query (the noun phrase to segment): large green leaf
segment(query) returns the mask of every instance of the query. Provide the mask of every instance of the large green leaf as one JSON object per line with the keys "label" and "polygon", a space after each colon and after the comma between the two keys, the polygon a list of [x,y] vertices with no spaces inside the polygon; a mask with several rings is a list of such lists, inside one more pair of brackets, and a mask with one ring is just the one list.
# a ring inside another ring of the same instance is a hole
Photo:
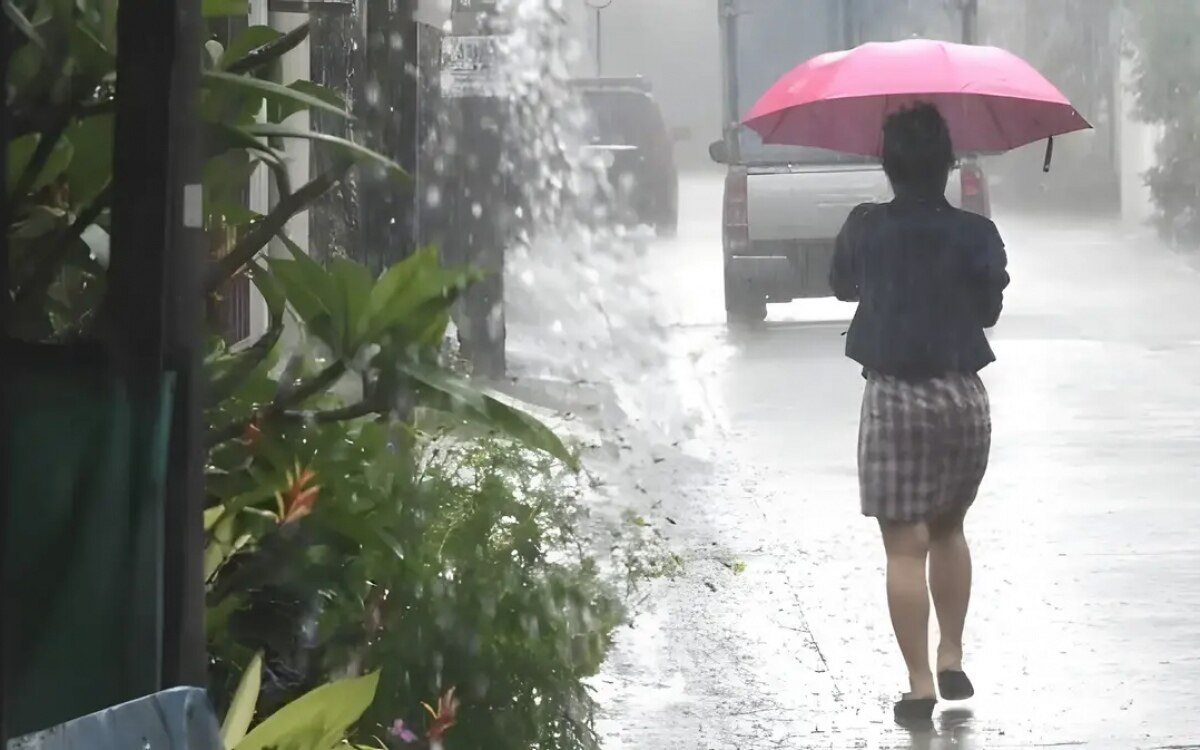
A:
{"label": "large green leaf", "polygon": [[249,11],[249,5],[248,0],[201,0],[201,10],[204,18],[215,18],[247,15]]}
{"label": "large green leaf", "polygon": [[272,319],[282,315],[286,302],[286,293],[271,275],[267,269],[257,262],[253,262],[250,266],[249,272],[252,281],[262,296],[268,308],[269,315]]}
{"label": "large green leaf", "polygon": [[362,677],[335,682],[319,687],[280,709],[257,726],[236,746],[236,750],[330,750],[341,742],[373,701],[378,684],[379,673],[375,672]]}
{"label": "large green leaf", "polygon": [[387,328],[398,315],[391,310],[403,298],[421,270],[431,267],[436,267],[438,261],[436,252],[429,247],[417,251],[407,258],[392,265],[383,273],[372,290],[368,304],[368,315],[371,321],[371,338]]}
{"label": "large green leaf", "polygon": [[407,177],[405,170],[396,162],[370,149],[343,138],[327,134],[292,128],[272,123],[256,123],[245,126],[242,130],[252,136],[291,139],[305,139],[328,146],[359,163],[371,164],[384,169],[386,173],[394,177]]}
{"label": "large green leaf", "polygon": [[399,542],[391,533],[369,517],[361,513],[352,512],[335,504],[322,504],[313,516],[323,525],[366,549],[375,548],[385,550],[399,561],[405,560],[405,553]]}
{"label": "large green leaf", "polygon": [[39,139],[39,135],[35,133],[19,137],[8,142],[6,164],[7,168],[6,181],[6,194],[10,194],[36,150]]}
{"label": "large green leaf", "polygon": [[287,106],[295,107],[297,112],[301,109],[316,109],[349,118],[350,114],[342,108],[331,102],[330,97],[316,96],[299,89],[245,75],[239,75],[217,71],[207,71],[202,74],[204,86],[210,90],[237,96],[260,97],[269,102],[277,102]]}
{"label": "large green leaf", "polygon": [[347,328],[342,317],[343,309],[336,303],[339,293],[337,284],[330,273],[289,240],[281,237],[291,253],[292,260],[273,258],[268,260],[269,269],[280,285],[297,316],[308,328],[309,332],[318,337],[336,353],[342,353],[345,342],[340,333]]}
{"label": "large green leaf", "polygon": [[252,25],[237,35],[226,47],[218,63],[220,69],[225,70],[255,50],[263,47],[283,37],[283,33],[271,27],[262,25]]}
{"label": "large green leaf", "polygon": [[[40,142],[41,135],[30,134],[11,141],[8,146],[7,165],[7,193],[11,194],[33,158]],[[30,192],[36,192],[56,180],[70,165],[74,152],[71,141],[64,136],[58,139],[30,187]]]}
{"label": "large green leaf", "polygon": [[236,518],[232,512],[227,511],[213,526],[209,532],[209,539],[205,547],[203,563],[204,567],[203,573],[205,581],[211,581],[216,574],[230,558],[244,547],[251,541],[251,536],[244,534],[236,537]]}
{"label": "large green leaf", "polygon": [[201,179],[205,215],[211,219],[221,217],[220,206],[227,204],[240,204],[248,182],[256,166],[256,161],[250,159],[245,151],[229,151],[219,156],[211,158],[202,166]]}
{"label": "large green leaf", "polygon": [[[283,332],[286,303],[285,293],[274,277],[255,261],[248,269],[253,282],[267,305],[269,320],[268,328],[252,345],[235,353],[210,358],[204,365],[209,379],[206,395],[211,405],[217,406],[227,399],[234,397],[253,376],[265,368],[270,368],[280,338]],[[210,495],[215,493],[210,482]]]}
{"label": "large green leaf", "polygon": [[113,170],[113,115],[102,114],[78,120],[67,130],[66,136],[74,147],[74,154],[67,171],[72,205],[78,207],[90,204],[110,181]]}
{"label": "large green leaf", "polygon": [[241,128],[224,123],[210,123],[207,129],[207,134],[210,157],[219,155],[223,152],[230,149],[241,149],[253,152],[261,156],[264,160],[277,165],[283,165],[287,156],[281,151],[273,148],[259,139],[247,133]]}
{"label": "large green leaf", "polygon": [[255,155],[271,170],[280,193],[291,192],[290,178],[287,171],[286,156],[282,151],[273,148],[262,140],[246,133],[238,127],[222,122],[211,122],[207,124],[206,141],[210,159],[219,157],[229,150],[243,150]]}
{"label": "large green leaf", "polygon": [[397,363],[398,368],[415,381],[421,406],[449,413],[489,430],[506,435],[536,450],[540,450],[562,461],[572,469],[578,468],[578,457],[566,447],[558,436],[539,420],[458,378],[444,369],[423,363],[402,360]]}
{"label": "large green leaf", "polygon": [[87,5],[91,7],[95,14],[95,22],[93,30],[105,48],[110,51],[116,48],[116,39],[118,0],[89,0]]}
{"label": "large green leaf", "polygon": [[9,59],[8,82],[11,91],[19,92],[24,98],[35,99],[43,95],[43,88],[40,84],[45,83],[38,77],[48,53],[34,44],[30,43],[18,46]]}
{"label": "large green leaf", "polygon": [[33,184],[31,190],[35,192],[53,183],[66,171],[74,157],[75,149],[68,137],[64,136],[59,138]]}
{"label": "large green leaf", "polygon": [[[337,109],[339,115],[346,117],[351,117],[347,104],[343,97],[331,88],[306,80],[298,80],[288,84],[287,88],[309,97],[321,100],[329,106]],[[281,122],[292,114],[312,108],[311,105],[306,104],[304,99],[299,98],[289,101],[285,98],[281,97],[271,101],[275,108],[272,113],[271,120]]]}
{"label": "large green leaf", "polygon": [[72,56],[80,71],[93,81],[98,82],[107,76],[115,74],[116,60],[115,54],[98,38],[97,33],[82,22],[77,22],[72,27],[70,33],[70,46]]}
{"label": "large green leaf", "polygon": [[372,291],[367,312],[369,323],[366,339],[373,341],[387,333],[395,333],[401,344],[426,343],[426,332],[440,323],[444,329],[445,314],[449,311],[462,289],[480,277],[468,269],[442,269],[435,248],[424,248],[402,261],[391,266],[382,276]]}
{"label": "large green leaf", "polygon": [[363,338],[369,330],[367,311],[374,280],[369,270],[364,266],[346,258],[339,257],[332,260],[329,266],[329,272],[339,292],[338,298],[341,308],[338,313],[342,323],[342,340],[349,354],[353,354],[364,342]]}
{"label": "large green leaf", "polygon": [[245,738],[253,719],[260,692],[263,666],[263,654],[260,650],[252,658],[242,675],[232,699],[221,728],[221,737],[224,749],[232,750]]}

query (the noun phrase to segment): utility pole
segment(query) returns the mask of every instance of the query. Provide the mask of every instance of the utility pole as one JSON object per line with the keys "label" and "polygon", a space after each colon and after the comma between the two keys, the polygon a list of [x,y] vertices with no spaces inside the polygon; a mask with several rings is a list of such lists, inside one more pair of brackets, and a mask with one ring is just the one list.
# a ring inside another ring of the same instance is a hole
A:
{"label": "utility pole", "polygon": [[962,44],[978,44],[978,0],[962,0]]}
{"label": "utility pole", "polygon": [[203,25],[200,0],[122,5],[117,14],[117,89],[113,135],[112,255],[108,277],[113,328],[127,339],[134,391],[156,392],[169,374],[174,380],[168,415],[170,432],[162,510],[146,512],[160,524],[143,538],[148,561],[152,550],[159,564],[139,572],[140,580],[130,582],[132,618],[139,628],[126,641],[128,671],[119,687],[127,700],[164,688],[207,684],[203,562],[204,464],[202,390],[204,241],[202,228],[201,183],[202,149],[196,109],[200,64],[199,39]]}
{"label": "utility pole", "polygon": [[468,289],[459,304],[456,322],[463,352],[472,365],[475,374],[490,378],[502,378],[506,371],[506,326],[504,312],[504,254],[507,243],[507,216],[502,216],[507,206],[506,177],[502,169],[506,103],[499,89],[500,39],[506,27],[495,0],[453,0],[450,34],[443,39],[441,91],[457,147],[453,151],[454,166],[445,195],[448,223],[442,261],[452,265],[466,265],[484,271],[488,276]]}
{"label": "utility pole", "polygon": [[[416,0],[364,0],[366,35],[364,77],[356,91],[368,144],[379,152],[395,159],[410,175],[415,174],[416,154],[417,29],[414,17]],[[361,254],[374,274],[378,274],[411,253],[415,245],[414,186],[411,182],[398,183],[394,178],[371,169],[360,171],[359,239],[363,244]]]}
{"label": "utility pole", "polygon": [[594,52],[597,78],[603,75],[603,44],[602,21],[602,12],[612,5],[613,0],[585,0],[586,5],[594,11],[594,42],[595,48]]}

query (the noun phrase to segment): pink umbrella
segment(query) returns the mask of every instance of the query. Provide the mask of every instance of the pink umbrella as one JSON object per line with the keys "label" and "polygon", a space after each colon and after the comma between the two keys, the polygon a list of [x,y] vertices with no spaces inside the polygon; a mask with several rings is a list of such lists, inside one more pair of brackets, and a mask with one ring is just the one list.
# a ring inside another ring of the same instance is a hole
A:
{"label": "pink umbrella", "polygon": [[881,156],[883,123],[888,115],[917,101],[935,104],[947,120],[957,153],[993,153],[1006,151],[1043,139],[1092,127],[1054,85],[1018,56],[996,47],[964,45],[918,38],[889,43],[869,43],[848,51],[833,52],[815,57],[781,77],[749,111],[742,122],[762,136],[765,143],[808,146],[872,156]]}

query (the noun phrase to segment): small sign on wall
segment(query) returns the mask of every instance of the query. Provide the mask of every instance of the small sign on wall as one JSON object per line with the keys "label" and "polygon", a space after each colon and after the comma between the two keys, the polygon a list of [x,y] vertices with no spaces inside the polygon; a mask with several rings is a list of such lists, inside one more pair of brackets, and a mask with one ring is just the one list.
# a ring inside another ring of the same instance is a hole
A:
{"label": "small sign on wall", "polygon": [[452,11],[457,13],[460,12],[467,13],[476,12],[494,12],[498,6],[498,0],[453,0]]}
{"label": "small sign on wall", "polygon": [[446,98],[483,97],[501,97],[503,86],[500,65],[502,60],[501,35],[482,36],[447,36],[442,39],[441,62],[441,94]]}

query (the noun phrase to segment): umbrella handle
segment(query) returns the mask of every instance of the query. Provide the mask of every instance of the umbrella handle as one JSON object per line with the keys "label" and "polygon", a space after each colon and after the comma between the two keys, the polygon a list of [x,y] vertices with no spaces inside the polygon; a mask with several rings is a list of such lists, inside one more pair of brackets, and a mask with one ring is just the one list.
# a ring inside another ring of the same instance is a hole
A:
{"label": "umbrella handle", "polygon": [[1054,146],[1054,137],[1052,136],[1048,138],[1047,143],[1044,161],[1043,170],[1044,174],[1049,172],[1053,156]]}

